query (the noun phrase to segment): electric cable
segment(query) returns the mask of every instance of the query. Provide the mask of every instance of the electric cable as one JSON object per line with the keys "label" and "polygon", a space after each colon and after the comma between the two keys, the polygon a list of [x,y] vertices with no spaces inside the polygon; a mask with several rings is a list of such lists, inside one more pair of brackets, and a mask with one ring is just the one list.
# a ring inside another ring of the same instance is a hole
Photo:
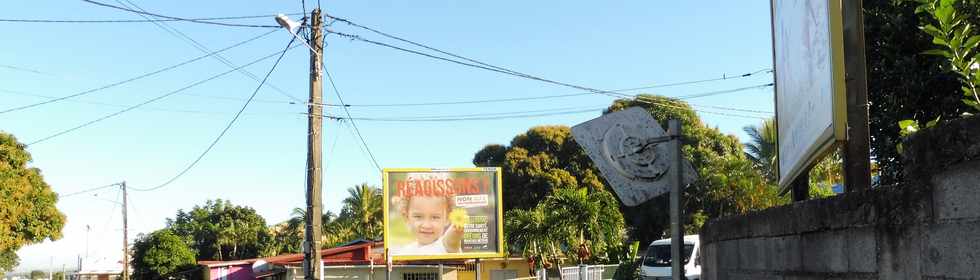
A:
{"label": "electric cable", "polygon": [[60,101],[67,99],[89,94],[114,87],[141,79],[148,77],[180,67],[228,50],[245,44],[259,39],[275,32],[277,30],[272,30],[246,40],[204,55],[156,70],[133,77],[77,93],[41,102],[6,109],[0,112],[2,114],[21,110],[35,107]]}
{"label": "electric cable", "polygon": [[594,109],[577,110],[536,114],[508,115],[500,116],[478,117],[458,117],[446,116],[441,118],[419,119],[397,118],[371,117],[343,117],[332,115],[325,115],[322,117],[337,120],[357,120],[368,121],[391,122],[447,122],[466,121],[489,120],[515,119],[518,118],[528,118],[563,115],[586,113],[587,112],[599,112],[605,108]]}
{"label": "electric cable", "polygon": [[709,92],[694,94],[679,96],[675,97],[675,98],[683,100],[698,98],[730,93],[737,92],[754,89],[759,89],[769,87],[776,85],[773,83],[768,83],[764,84],[752,86],[737,88],[733,89],[721,90]]}
{"label": "electric cable", "polygon": [[[383,32],[376,29],[359,24],[347,19],[334,16],[325,13],[326,17],[372,32],[385,37],[413,45],[419,47],[473,63],[511,73],[522,75],[527,75],[511,69],[490,64],[446,51]],[[635,88],[631,89],[617,90],[618,91],[623,91],[658,88],[694,84],[749,77],[761,73],[773,73],[772,67],[759,70],[738,75],[723,75],[719,78],[715,78],[691,81],[672,83]]]}
{"label": "electric cable", "polygon": [[148,188],[131,188],[132,190],[139,191],[153,191],[167,186],[181,177],[194,167],[198,163],[210,152],[235,123],[246,109],[256,95],[274,71],[285,55],[290,49],[295,48],[291,45],[295,41],[295,37],[293,37],[279,55],[276,61],[259,84],[252,93],[249,98],[241,108],[218,135],[202,153],[184,169],[162,184]]}
{"label": "electric cable", "polygon": [[[142,106],[159,100],[199,85],[226,75],[237,70],[238,69],[232,69],[198,81],[178,89],[150,99],[104,116],[94,119],[71,128],[66,129],[42,138],[29,143],[25,146],[29,146],[46,141],[51,139],[68,133],[108,119],[114,117]],[[281,53],[277,52],[252,61],[239,67],[240,69],[254,64],[272,57]]]}
{"label": "electric cable", "polygon": [[[164,22],[153,22],[154,25],[165,31],[169,34],[187,43],[203,53],[209,53],[212,51],[199,42],[178,29]],[[273,84],[266,85],[282,95],[296,102],[303,102],[302,100],[286,92]],[[229,68],[238,68],[235,64],[220,54],[217,54],[211,57],[226,65]],[[254,74],[246,69],[239,69],[238,72],[248,77],[254,81],[259,83],[259,78]],[[146,12],[146,10],[129,0],[123,0],[134,8],[144,12]],[[119,0],[115,1],[121,5],[126,6],[126,4]],[[149,17],[143,14],[139,14],[142,18],[149,19]]]}
{"label": "electric cable", "polygon": [[90,0],[80,0],[82,1],[96,5],[145,15],[168,19],[190,22],[215,25],[234,27],[245,27],[268,28],[280,28],[280,26],[274,25],[262,25],[242,24],[238,24],[218,22],[185,18],[176,17],[141,11],[131,9],[127,8]]}
{"label": "electric cable", "polygon": [[[356,133],[358,138],[364,146],[368,153],[372,162],[379,172],[383,170],[377,161],[373,153],[370,149],[361,133],[360,132],[355,122],[351,117],[350,111],[346,106],[341,106],[344,110],[350,121],[351,126]],[[339,102],[343,105],[344,103],[341,94],[334,81],[330,73],[326,67],[326,63],[323,63],[323,69],[337,97]]]}
{"label": "electric cable", "polygon": [[[0,19],[0,22],[40,23],[141,23],[158,22],[189,21],[202,21],[225,20],[250,19],[261,18],[273,18],[278,15],[254,15],[252,16],[239,16],[217,17],[199,18],[177,19],[170,19],[166,18],[156,19],[145,19],[141,20],[137,19],[116,19],[94,20],[69,20],[47,19],[18,19],[16,18]],[[301,15],[301,13],[289,13],[285,15]]]}
{"label": "electric cable", "polygon": [[72,196],[90,192],[107,188],[115,186],[117,186],[121,183],[113,183],[111,184],[105,185],[86,189],[74,192],[64,195],[60,195],[57,197],[62,198],[70,197]]}
{"label": "electric cable", "polygon": [[[357,35],[343,33],[330,30],[327,30],[328,33],[351,39],[389,48],[448,62],[452,63],[476,68],[503,74],[510,75],[557,85],[588,91],[594,94],[604,95],[616,98],[621,98],[634,99],[635,97],[631,95],[601,90],[572,84],[548,79],[521,73],[513,73],[498,69],[466,62],[451,59],[421,52],[404,48],[381,42],[366,39]],[[677,108],[684,109],[683,107],[675,106],[653,101],[636,99],[636,100],[640,102],[658,106]],[[736,114],[729,114],[725,113],[725,115],[732,116],[740,116]],[[739,117],[758,118],[762,117],[746,116]],[[705,112],[707,113],[720,114],[716,112]]]}
{"label": "electric cable", "polygon": [[[213,115],[223,115],[232,114],[235,112],[206,111],[183,109],[152,107],[141,107],[137,109],[148,111],[154,111],[180,113]],[[70,99],[65,101],[68,102],[95,105],[109,107],[126,108],[132,105],[130,105],[84,100],[74,100]],[[53,99],[58,97],[10,90],[0,88],[0,92],[3,92],[17,95],[37,97],[40,98]],[[283,115],[296,114],[293,112],[269,112],[265,113],[246,113],[249,115],[257,114],[268,115]],[[227,97],[230,99],[240,101],[244,101],[244,99]],[[280,101],[266,100],[262,100],[265,102],[269,102],[280,103]],[[185,95],[198,96],[192,94],[182,93],[181,95]],[[219,98],[219,96],[207,96],[212,97]],[[253,100],[253,102],[257,102],[259,100]]]}

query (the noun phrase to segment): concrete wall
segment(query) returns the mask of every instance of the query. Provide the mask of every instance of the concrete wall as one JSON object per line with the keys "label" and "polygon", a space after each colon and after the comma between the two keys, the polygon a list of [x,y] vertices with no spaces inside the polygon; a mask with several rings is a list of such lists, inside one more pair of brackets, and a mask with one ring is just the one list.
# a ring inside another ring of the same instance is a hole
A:
{"label": "concrete wall", "polygon": [[953,121],[936,128],[924,130],[906,142],[905,171],[907,181],[904,185],[881,187],[869,191],[848,193],[825,199],[807,201],[739,216],[710,220],[701,233],[703,270],[703,279],[980,279],[980,118]]}

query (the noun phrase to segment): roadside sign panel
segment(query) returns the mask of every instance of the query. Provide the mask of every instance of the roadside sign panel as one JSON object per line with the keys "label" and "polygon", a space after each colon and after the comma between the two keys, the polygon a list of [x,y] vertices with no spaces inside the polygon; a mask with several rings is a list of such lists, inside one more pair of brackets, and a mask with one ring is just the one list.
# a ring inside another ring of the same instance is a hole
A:
{"label": "roadside sign panel", "polygon": [[[584,149],[623,203],[628,206],[636,206],[652,198],[670,191],[670,186],[667,179],[671,165],[669,161],[673,152],[666,141],[656,141],[665,136],[665,132],[657,122],[643,107],[633,107],[621,111],[610,113],[572,127],[572,133],[577,143]],[[694,181],[697,176],[694,169],[688,161],[684,160],[683,178],[684,186]]]}
{"label": "roadside sign panel", "polygon": [[503,234],[501,196],[501,168],[488,168],[426,169],[383,169],[384,190],[384,233],[385,247],[393,260],[471,259],[503,256]]}
{"label": "roadside sign panel", "polygon": [[846,122],[843,48],[841,2],[828,0],[771,0],[774,66],[775,70],[776,114],[778,137],[778,163],[779,185],[784,188],[804,170],[813,164],[839,141],[845,140]]}

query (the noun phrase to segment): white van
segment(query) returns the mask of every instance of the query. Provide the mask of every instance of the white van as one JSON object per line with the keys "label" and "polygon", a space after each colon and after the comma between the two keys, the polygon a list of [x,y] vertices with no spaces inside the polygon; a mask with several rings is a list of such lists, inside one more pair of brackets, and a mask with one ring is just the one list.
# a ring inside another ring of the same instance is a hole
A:
{"label": "white van", "polygon": [[[671,280],[671,239],[663,239],[652,242],[649,246],[640,266],[640,276],[642,280]],[[701,264],[697,261],[699,251],[699,235],[688,235],[684,237],[683,249],[682,247],[685,276],[690,280],[700,279],[701,269]]]}

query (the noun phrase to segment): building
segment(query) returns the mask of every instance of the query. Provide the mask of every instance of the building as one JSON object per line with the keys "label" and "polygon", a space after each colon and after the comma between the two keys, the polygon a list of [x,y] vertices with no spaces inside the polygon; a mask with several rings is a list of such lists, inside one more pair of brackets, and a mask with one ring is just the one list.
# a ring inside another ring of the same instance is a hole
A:
{"label": "building", "polygon": [[[321,250],[324,279],[351,280],[384,280],[386,276],[383,242],[360,240],[333,248]],[[288,254],[279,256],[233,261],[202,261],[198,263],[205,268],[205,279],[214,280],[248,280],[257,279],[282,280],[303,279],[302,264],[303,254]],[[425,261],[397,262],[392,266],[391,280],[476,280],[476,262],[472,260],[449,260],[447,261]],[[480,274],[482,280],[503,280],[530,276],[528,263],[522,258],[481,259],[480,266]]]}

